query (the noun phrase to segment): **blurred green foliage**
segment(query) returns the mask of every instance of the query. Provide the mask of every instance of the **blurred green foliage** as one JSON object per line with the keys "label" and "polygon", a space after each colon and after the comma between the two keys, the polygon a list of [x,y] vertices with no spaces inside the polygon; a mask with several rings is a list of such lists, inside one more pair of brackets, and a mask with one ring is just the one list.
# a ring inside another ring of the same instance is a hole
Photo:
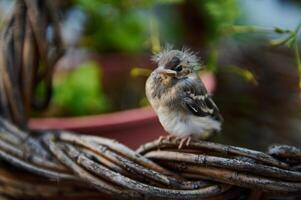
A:
{"label": "blurred green foliage", "polygon": [[[179,44],[184,45],[181,41],[185,37],[183,33],[183,23],[179,7],[186,3],[186,0],[127,0],[123,1],[115,0],[73,0],[75,5],[87,15],[86,31],[82,40],[82,45],[98,51],[103,51],[107,52],[114,51],[122,51],[132,53],[136,53],[150,48],[154,51],[158,51],[158,46],[160,42],[165,43]],[[218,0],[214,1],[210,0],[196,0],[187,2],[192,2],[199,10],[198,14],[207,22],[204,31],[208,41],[217,39],[222,29],[226,26],[233,23],[239,13],[238,11],[237,0]]]}
{"label": "blurred green foliage", "polygon": [[109,4],[101,1],[93,0],[76,0],[76,2],[80,8],[88,14],[88,21],[85,35],[83,39],[83,45],[93,48],[96,50],[104,50],[109,51],[120,50],[124,50],[132,52],[138,51],[141,49],[141,45],[145,40],[145,35],[147,31],[147,27],[145,23],[147,20],[145,13],[142,10],[134,8],[124,8],[115,1],[113,1]]}
{"label": "blurred green foliage", "polygon": [[199,11],[202,16],[207,20],[207,26],[205,31],[207,32],[208,39],[209,41],[214,40],[219,38],[223,32],[223,30],[233,25],[235,21],[239,15],[240,14],[237,0],[200,0],[202,1],[197,1],[199,6]]}
{"label": "blurred green foliage", "polygon": [[218,68],[217,59],[218,61],[218,56],[216,44],[217,40],[221,38],[225,35],[225,30],[227,30],[233,26],[240,13],[238,4],[237,0],[204,0],[198,1],[199,9],[199,13],[203,15],[203,18],[207,19],[205,34],[205,39],[207,43],[209,50],[208,60],[207,64],[207,68],[209,71],[216,72]]}
{"label": "blurred green foliage", "polygon": [[102,1],[98,0],[74,0],[75,4],[88,15],[88,19],[85,36],[83,39],[83,45],[99,51],[115,51],[119,50],[129,52],[137,52],[142,50],[146,46],[150,36],[150,33],[151,7],[159,3],[172,3],[181,2],[181,0],[152,0],[148,1],[146,0],[142,1],[126,0],[125,1],[113,0]]}
{"label": "blurred green foliage", "polygon": [[100,66],[96,63],[92,62],[87,62],[77,67],[77,68],[66,74],[58,74],[54,82],[53,104],[63,110],[64,115],[76,115],[74,116],[89,114],[94,114],[106,112],[110,111],[111,107],[110,102],[103,92],[101,86],[102,74]]}
{"label": "blurred green foliage", "polygon": [[[295,56],[296,64],[298,68],[299,74],[301,74],[301,65],[300,50],[299,45],[298,34],[301,28],[301,23],[299,23],[295,30],[290,30],[282,29],[277,27],[273,30],[277,33],[280,34],[286,34],[286,37],[270,41],[270,44],[273,46],[287,45],[290,48],[294,50]],[[299,87],[301,87],[301,82],[300,80]]]}
{"label": "blurred green foliage", "polygon": [[231,65],[232,66],[227,66],[227,70],[228,70],[234,74],[236,74],[240,77],[249,82],[250,82],[255,85],[258,85],[258,83],[255,77],[255,76],[250,70],[242,68],[237,66]]}

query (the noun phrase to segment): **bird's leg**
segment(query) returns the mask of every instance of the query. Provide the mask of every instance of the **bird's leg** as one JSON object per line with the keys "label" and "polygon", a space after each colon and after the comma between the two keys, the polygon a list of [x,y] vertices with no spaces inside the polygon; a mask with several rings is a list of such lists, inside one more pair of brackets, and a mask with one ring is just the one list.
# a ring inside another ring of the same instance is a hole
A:
{"label": "bird's leg", "polygon": [[166,138],[169,142],[174,138],[176,138],[176,136],[170,135],[169,134]]}
{"label": "bird's leg", "polygon": [[172,139],[172,138],[176,138],[177,137],[172,135],[169,135],[165,136],[160,136],[158,140],[159,143],[163,143],[161,142],[166,139],[166,140],[170,142]]}
{"label": "bird's leg", "polygon": [[163,140],[164,140],[166,136],[160,136],[158,139],[158,143],[161,144]]}
{"label": "bird's leg", "polygon": [[189,145],[191,141],[191,137],[190,136],[186,137],[180,137],[172,135],[168,135],[166,136],[160,136],[158,140],[159,143],[161,143],[164,141],[162,140],[172,141],[172,140],[176,142],[179,141],[179,144],[178,149],[181,149],[185,143],[186,146],[190,146]]}
{"label": "bird's leg", "polygon": [[191,139],[191,137],[188,137],[186,142],[186,146],[189,146]]}
{"label": "bird's leg", "polygon": [[180,143],[179,144],[178,149],[181,149],[184,143],[186,142],[186,146],[189,146],[191,139],[190,135],[189,137],[185,137],[180,139]]}

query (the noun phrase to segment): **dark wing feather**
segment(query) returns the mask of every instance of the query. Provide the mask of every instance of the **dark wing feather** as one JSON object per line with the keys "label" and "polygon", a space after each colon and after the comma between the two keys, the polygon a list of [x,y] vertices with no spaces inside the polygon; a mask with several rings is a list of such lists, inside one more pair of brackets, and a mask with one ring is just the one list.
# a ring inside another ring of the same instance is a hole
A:
{"label": "dark wing feather", "polygon": [[206,112],[202,109],[200,105],[198,105],[198,102],[197,102],[191,98],[189,97],[184,97],[183,102],[186,108],[193,114],[198,116],[202,116],[202,117],[210,115],[210,113]]}
{"label": "dark wing feather", "polygon": [[182,104],[186,110],[187,110],[191,113],[197,116],[203,117],[208,116],[216,120],[221,121],[223,120],[218,108],[214,102],[211,98],[207,93],[206,89],[203,84],[200,80],[196,80],[192,81],[186,80],[184,83],[184,95],[182,98]]}

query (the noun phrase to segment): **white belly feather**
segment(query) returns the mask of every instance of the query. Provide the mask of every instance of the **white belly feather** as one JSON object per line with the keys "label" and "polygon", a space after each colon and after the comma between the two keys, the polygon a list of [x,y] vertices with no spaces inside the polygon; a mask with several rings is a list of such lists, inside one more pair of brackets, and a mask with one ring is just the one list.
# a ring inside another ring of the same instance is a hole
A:
{"label": "white belly feather", "polygon": [[183,113],[179,111],[171,111],[166,107],[164,107],[160,106],[156,111],[160,122],[166,131],[172,135],[180,137],[184,137],[191,136],[192,138],[199,139],[205,139],[210,135],[212,131],[220,131],[221,127],[221,123],[209,117],[200,117],[193,115],[188,115]]}

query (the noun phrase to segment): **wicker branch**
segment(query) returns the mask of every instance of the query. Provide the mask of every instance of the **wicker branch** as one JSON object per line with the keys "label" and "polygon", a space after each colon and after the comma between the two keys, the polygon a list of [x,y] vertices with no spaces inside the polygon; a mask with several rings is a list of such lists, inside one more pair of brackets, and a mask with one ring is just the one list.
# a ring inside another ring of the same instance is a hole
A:
{"label": "wicker branch", "polygon": [[[295,165],[286,164],[267,154],[241,148],[239,152],[233,153],[228,151],[236,147],[207,142],[192,143],[190,147],[178,152],[176,143],[154,141],[140,148],[141,154],[136,153],[118,142],[104,138],[92,136],[87,136],[60,131],[43,133],[37,138],[30,138],[35,140],[36,145],[48,153],[36,154],[30,159],[22,149],[27,149],[30,143],[23,140],[3,139],[0,143],[0,156],[9,163],[36,175],[36,180],[45,181],[45,177],[50,178],[49,184],[56,180],[63,185],[71,182],[78,187],[88,188],[83,183],[88,182],[101,192],[110,196],[127,199],[156,198],[189,199],[231,198],[236,196],[247,195],[252,190],[259,190],[275,196],[280,195],[294,196],[300,195],[301,187],[301,172],[291,169],[296,165],[300,165],[299,157],[294,156],[295,160]],[[28,133],[16,129],[12,124],[1,118],[1,138],[8,138]],[[253,152],[249,155],[241,157],[241,152]],[[12,147],[12,141],[21,143]],[[286,155],[291,159],[292,155],[286,150]],[[59,197],[57,193],[53,193],[53,198]],[[277,148],[283,149],[285,147],[277,146]],[[283,151],[279,151],[283,158]],[[275,164],[270,164],[272,159]],[[295,151],[297,147],[291,147]],[[89,191],[95,195],[95,191]],[[86,195],[93,195],[87,192]]]}
{"label": "wicker branch", "polygon": [[[7,25],[2,32],[0,47],[1,49],[1,78],[0,82],[1,100],[1,107],[0,114],[23,128],[26,127],[27,119],[32,107],[42,109],[47,106],[52,94],[52,76],[54,67],[57,61],[63,54],[63,47],[57,15],[51,1],[33,0],[19,0],[15,2],[15,8],[12,14],[6,21]],[[45,82],[45,100],[37,99],[34,94],[37,87],[41,82]],[[53,30],[53,36],[51,41],[47,35],[47,30]]]}
{"label": "wicker branch", "polygon": [[[64,52],[60,32],[59,21],[56,10],[51,0],[17,0],[13,14],[6,21],[6,25],[2,32],[0,44],[0,116],[0,157],[2,161],[0,169],[0,199],[98,199],[104,196],[108,199],[202,199],[211,200],[244,198],[255,199],[266,199],[270,197],[296,197],[301,195],[301,150],[295,147],[287,146],[271,146],[267,153],[243,148],[203,141],[191,143],[189,147],[185,147],[179,151],[177,142],[168,141],[154,141],[143,145],[135,152],[122,144],[110,139],[100,137],[84,135],[63,131],[47,131],[40,133],[32,133],[27,129],[26,124],[32,108],[41,109],[46,107],[51,97],[52,74],[55,64]],[[41,100],[36,97],[35,90],[42,81],[46,84],[46,98]],[[53,37],[47,37],[47,30],[52,30]]]}

